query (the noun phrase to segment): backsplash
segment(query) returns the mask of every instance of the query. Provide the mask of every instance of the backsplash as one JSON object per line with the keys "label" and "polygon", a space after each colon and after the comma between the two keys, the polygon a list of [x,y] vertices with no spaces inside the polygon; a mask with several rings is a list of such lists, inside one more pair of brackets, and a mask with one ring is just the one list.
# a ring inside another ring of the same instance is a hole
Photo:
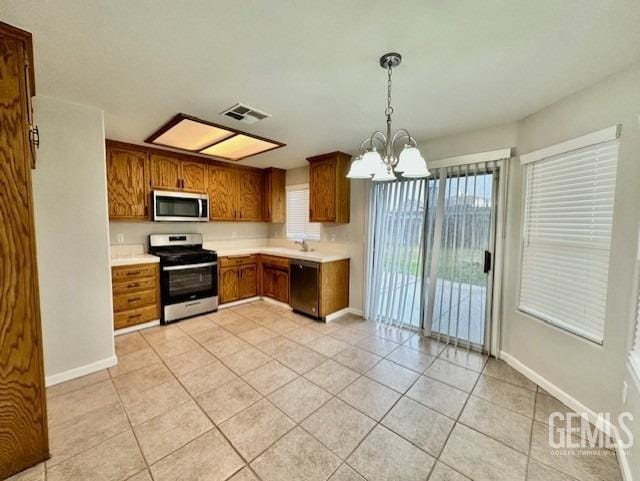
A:
{"label": "backsplash", "polygon": [[269,234],[269,228],[267,223],[241,222],[224,222],[194,223],[184,222],[180,223],[138,222],[109,222],[110,243],[112,247],[120,245],[141,244],[148,248],[148,234],[189,233],[201,233],[205,242],[210,241],[227,241],[241,244],[261,241],[261,245],[266,245]]}

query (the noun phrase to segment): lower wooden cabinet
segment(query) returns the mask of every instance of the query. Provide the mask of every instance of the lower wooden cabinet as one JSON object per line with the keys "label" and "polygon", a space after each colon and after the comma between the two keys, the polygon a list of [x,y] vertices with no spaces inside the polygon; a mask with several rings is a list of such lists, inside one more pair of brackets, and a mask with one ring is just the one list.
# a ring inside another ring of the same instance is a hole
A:
{"label": "lower wooden cabinet", "polygon": [[[225,256],[219,258],[219,300],[221,304],[257,296],[268,297],[288,304],[290,297],[289,292],[290,258],[271,255],[262,254],[256,255]],[[349,286],[350,264],[349,259],[318,263],[319,276],[318,291],[318,303],[319,317],[324,319],[329,315],[349,306]]]}
{"label": "lower wooden cabinet", "polygon": [[245,256],[237,256],[219,257],[219,264],[220,268],[219,277],[219,300],[220,304],[257,296],[258,292],[257,272],[258,268],[256,255],[247,255]]}
{"label": "lower wooden cabinet", "polygon": [[260,262],[262,274],[262,294],[263,296],[272,298],[285,303],[289,303],[289,259],[275,256],[261,255]]}
{"label": "lower wooden cabinet", "polygon": [[112,267],[112,283],[114,314],[114,329],[119,329],[159,319],[160,311],[159,264],[141,264]]}

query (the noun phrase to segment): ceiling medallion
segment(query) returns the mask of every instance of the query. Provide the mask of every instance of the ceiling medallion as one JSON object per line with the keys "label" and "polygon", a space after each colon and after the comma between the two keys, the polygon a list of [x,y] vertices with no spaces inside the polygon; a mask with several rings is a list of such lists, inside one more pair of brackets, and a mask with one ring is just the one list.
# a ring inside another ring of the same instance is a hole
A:
{"label": "ceiling medallion", "polygon": [[[380,131],[376,131],[369,137],[363,140],[360,147],[360,151],[354,158],[347,177],[354,179],[370,179],[374,181],[392,181],[397,179],[396,174],[400,174],[406,178],[422,178],[430,175],[426,163],[419,150],[417,143],[406,129],[400,129],[392,135],[391,125],[392,121],[391,117],[394,110],[391,104],[392,78],[392,69],[400,65],[402,57],[397,53],[387,53],[380,58],[380,66],[386,69],[388,77],[387,92],[387,106],[385,110],[386,120],[386,134]],[[404,141],[404,145],[399,149],[400,141]]]}

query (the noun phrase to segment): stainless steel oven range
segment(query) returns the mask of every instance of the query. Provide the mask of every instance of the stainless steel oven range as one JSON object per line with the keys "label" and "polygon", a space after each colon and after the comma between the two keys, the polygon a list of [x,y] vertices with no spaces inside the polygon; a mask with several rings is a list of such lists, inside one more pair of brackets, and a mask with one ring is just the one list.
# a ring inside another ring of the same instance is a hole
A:
{"label": "stainless steel oven range", "polygon": [[150,253],[160,257],[161,281],[161,322],[165,324],[182,319],[218,310],[218,282],[217,255],[215,251],[203,249],[201,234],[153,234],[149,236]]}

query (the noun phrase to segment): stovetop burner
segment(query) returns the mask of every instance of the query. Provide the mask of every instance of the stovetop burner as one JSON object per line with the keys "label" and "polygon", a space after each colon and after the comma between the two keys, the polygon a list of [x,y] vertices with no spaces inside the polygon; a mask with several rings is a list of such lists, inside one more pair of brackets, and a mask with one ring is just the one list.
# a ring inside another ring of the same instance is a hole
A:
{"label": "stovetop burner", "polygon": [[159,256],[163,265],[173,265],[190,264],[204,262],[208,262],[217,260],[217,255],[215,251],[203,249],[202,244],[202,238],[200,234],[181,234],[175,235],[149,235],[150,251],[151,254]]}

